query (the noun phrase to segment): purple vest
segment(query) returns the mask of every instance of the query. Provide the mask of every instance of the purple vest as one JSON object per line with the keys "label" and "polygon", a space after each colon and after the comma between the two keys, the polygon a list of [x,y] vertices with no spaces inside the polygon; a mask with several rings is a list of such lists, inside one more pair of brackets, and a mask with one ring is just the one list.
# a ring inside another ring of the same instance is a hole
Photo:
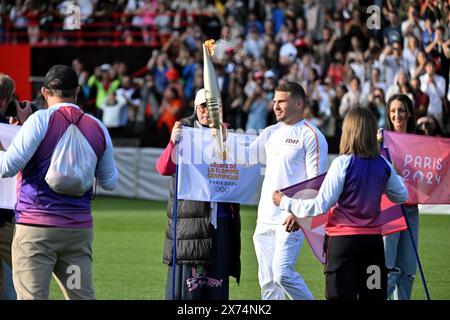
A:
{"label": "purple vest", "polygon": [[95,120],[88,116],[83,114],[81,110],[68,106],[63,106],[51,114],[46,135],[33,156],[19,175],[18,184],[18,200],[16,206],[16,223],[58,227],[79,228],[92,228],[91,206],[92,188],[80,197],[58,194],[51,190],[44,179],[48,169],[54,149],[70,124],[66,118],[75,124],[82,117],[77,126],[83,134],[95,152],[99,162],[105,150],[106,142],[102,129]]}
{"label": "purple vest", "polygon": [[385,185],[390,175],[391,169],[380,155],[375,159],[366,159],[354,156],[351,159],[346,171],[345,181],[343,191],[338,200],[337,205],[333,208],[331,217],[329,215],[328,227],[338,226],[337,230],[351,234],[357,234],[361,231],[369,233],[379,233],[382,222],[380,216],[380,204]]}

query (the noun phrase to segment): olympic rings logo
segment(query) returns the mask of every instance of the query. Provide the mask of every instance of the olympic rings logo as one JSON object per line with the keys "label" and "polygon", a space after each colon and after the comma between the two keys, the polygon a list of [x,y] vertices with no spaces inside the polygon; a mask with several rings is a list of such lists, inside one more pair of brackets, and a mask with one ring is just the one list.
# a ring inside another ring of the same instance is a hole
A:
{"label": "olympic rings logo", "polygon": [[225,187],[216,187],[215,190],[216,192],[225,194],[229,192],[229,189]]}

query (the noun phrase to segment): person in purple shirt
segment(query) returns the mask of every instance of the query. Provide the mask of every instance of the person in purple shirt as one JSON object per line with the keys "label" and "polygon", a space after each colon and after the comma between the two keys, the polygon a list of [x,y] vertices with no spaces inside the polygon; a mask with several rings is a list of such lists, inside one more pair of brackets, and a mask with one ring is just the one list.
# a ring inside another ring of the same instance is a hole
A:
{"label": "person in purple shirt", "polygon": [[49,108],[35,112],[29,117],[17,134],[6,152],[0,150],[0,177],[12,177],[18,174],[18,198],[15,210],[16,227],[12,245],[13,279],[18,299],[48,299],[50,281],[53,273],[64,294],[66,299],[96,299],[92,282],[92,241],[93,235],[91,206],[92,188],[81,196],[71,196],[54,192],[47,184],[44,178],[49,167],[54,149],[70,124],[75,124],[93,149],[97,157],[96,174],[97,181],[105,190],[114,190],[118,181],[118,173],[114,162],[112,142],[106,128],[100,121],[89,115],[84,114],[75,103],[80,89],[77,75],[73,69],[64,65],[55,65],[48,71],[41,92]]}

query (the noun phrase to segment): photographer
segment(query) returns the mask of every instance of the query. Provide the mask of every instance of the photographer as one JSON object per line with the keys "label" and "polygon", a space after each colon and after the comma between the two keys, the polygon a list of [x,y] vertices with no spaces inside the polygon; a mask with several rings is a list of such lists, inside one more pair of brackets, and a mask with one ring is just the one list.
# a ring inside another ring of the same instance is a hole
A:
{"label": "photographer", "polygon": [[[15,292],[12,283],[11,275],[9,275],[9,281],[4,275],[3,262],[11,268],[11,245],[13,237],[14,223],[14,211],[12,210],[0,208],[0,299],[6,298],[9,299],[15,299]],[[13,97],[15,88],[14,81],[7,75],[0,73],[0,123],[9,123],[9,119],[5,115],[7,108]]]}

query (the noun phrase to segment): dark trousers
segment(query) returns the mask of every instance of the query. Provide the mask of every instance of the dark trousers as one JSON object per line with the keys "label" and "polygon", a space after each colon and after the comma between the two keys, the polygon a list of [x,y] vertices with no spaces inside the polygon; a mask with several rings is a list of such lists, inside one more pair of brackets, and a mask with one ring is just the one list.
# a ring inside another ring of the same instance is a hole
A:
{"label": "dark trousers", "polygon": [[[212,231],[212,264],[177,264],[175,278],[175,300],[228,300],[229,296],[229,222],[230,218],[217,218],[217,228]],[[173,281],[172,266],[168,265],[167,283],[165,297],[166,300],[172,300]]]}
{"label": "dark trousers", "polygon": [[387,296],[387,271],[385,266],[385,262],[383,240],[381,235],[352,235],[348,236],[326,236],[324,246],[324,250],[326,254],[325,277],[325,284],[326,298],[329,300],[335,299],[358,300],[386,300]]}

